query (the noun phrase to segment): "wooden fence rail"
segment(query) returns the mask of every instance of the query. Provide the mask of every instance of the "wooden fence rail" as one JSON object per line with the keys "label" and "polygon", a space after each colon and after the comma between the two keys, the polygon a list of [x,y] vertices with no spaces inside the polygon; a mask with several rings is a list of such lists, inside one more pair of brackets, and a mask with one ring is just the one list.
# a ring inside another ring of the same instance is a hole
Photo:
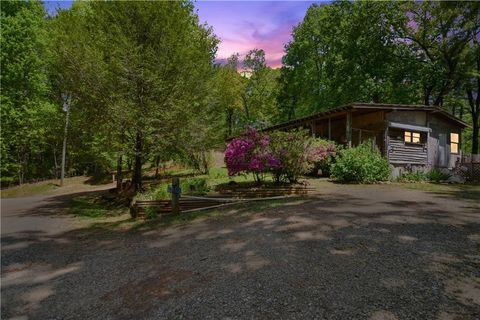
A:
{"label": "wooden fence rail", "polygon": [[[189,212],[217,208],[243,202],[283,199],[289,197],[300,195],[305,195],[315,189],[306,187],[286,187],[263,189],[240,189],[222,190],[219,195],[205,197],[185,195],[179,198],[179,211],[184,213]],[[131,203],[130,210],[132,217],[146,217],[146,208],[151,208],[161,215],[165,215],[170,214],[174,211],[171,200],[138,200]]]}

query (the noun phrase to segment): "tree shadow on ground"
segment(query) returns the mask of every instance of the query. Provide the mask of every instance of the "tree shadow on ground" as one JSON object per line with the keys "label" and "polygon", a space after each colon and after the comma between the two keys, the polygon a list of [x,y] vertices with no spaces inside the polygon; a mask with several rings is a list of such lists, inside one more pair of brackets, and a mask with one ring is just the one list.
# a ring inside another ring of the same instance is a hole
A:
{"label": "tree shadow on ground", "polygon": [[[133,229],[121,230],[108,223],[51,236],[37,232],[25,233],[2,238],[2,313],[5,317],[26,316],[34,318],[67,317],[92,318],[173,318],[181,315],[186,318],[225,317],[268,318],[299,317],[375,319],[384,314],[400,318],[434,318],[446,314],[468,319],[478,314],[480,293],[478,248],[480,244],[480,216],[473,210],[454,211],[430,199],[415,201],[394,197],[387,199],[381,195],[351,195],[344,193],[321,195],[271,202],[247,204],[163,224],[159,221],[148,222]],[[14,246],[23,241],[23,247]]]}

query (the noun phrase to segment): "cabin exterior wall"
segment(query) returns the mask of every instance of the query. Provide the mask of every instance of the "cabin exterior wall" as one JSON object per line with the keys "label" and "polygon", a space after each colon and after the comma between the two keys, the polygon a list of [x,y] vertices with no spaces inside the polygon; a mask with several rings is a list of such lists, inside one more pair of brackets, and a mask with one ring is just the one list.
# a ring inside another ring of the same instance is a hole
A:
{"label": "cabin exterior wall", "polygon": [[454,125],[430,113],[429,118],[429,126],[432,130],[429,139],[429,166],[435,168],[451,168],[455,167],[456,162],[461,159],[460,144],[458,147],[458,153],[452,153],[451,140],[451,133],[456,133],[460,138],[461,129]]}
{"label": "cabin exterior wall", "polygon": [[[405,171],[422,171],[429,170],[433,168],[448,169],[455,167],[456,163],[461,157],[461,151],[455,154],[451,152],[451,133],[456,133],[459,137],[462,129],[447,121],[433,113],[429,113],[426,111],[394,111],[386,114],[387,121],[409,125],[423,127],[425,131],[417,131],[420,135],[420,143],[409,143],[404,141],[404,137],[405,131],[410,131],[406,129],[389,128],[387,136],[388,150],[388,161],[393,166],[393,177],[401,175]],[[411,132],[416,132],[413,128]]]}

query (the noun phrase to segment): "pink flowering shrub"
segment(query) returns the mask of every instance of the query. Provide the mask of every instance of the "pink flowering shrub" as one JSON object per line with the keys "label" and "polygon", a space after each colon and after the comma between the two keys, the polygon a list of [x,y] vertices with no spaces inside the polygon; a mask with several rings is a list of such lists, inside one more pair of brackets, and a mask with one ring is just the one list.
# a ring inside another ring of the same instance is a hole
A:
{"label": "pink flowering shrub", "polygon": [[275,181],[296,182],[299,176],[312,170],[316,164],[325,160],[336,153],[334,145],[308,136],[305,131],[275,132],[268,134],[258,132],[254,129],[248,129],[245,134],[231,141],[227,146],[225,153],[225,161],[230,177],[242,173],[252,173],[257,181],[262,180],[265,174],[271,173]]}
{"label": "pink flowering shrub", "polygon": [[280,163],[276,157],[270,152],[270,138],[268,135],[258,132],[254,129],[250,127],[242,137],[233,139],[227,146],[225,153],[225,161],[230,177],[242,173],[253,173],[256,178],[260,180],[264,174],[275,168],[279,167]]}
{"label": "pink flowering shrub", "polygon": [[312,143],[309,148],[307,157],[309,162],[312,166],[310,172],[316,173],[320,172],[324,175],[329,175],[330,170],[330,166],[337,154],[336,147],[334,143],[326,140],[318,139],[313,139]]}

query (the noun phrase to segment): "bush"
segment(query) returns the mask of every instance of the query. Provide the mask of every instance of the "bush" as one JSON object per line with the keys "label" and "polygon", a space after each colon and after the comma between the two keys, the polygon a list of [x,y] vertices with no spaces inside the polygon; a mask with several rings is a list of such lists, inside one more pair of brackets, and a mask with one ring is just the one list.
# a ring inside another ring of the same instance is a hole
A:
{"label": "bush", "polygon": [[308,161],[312,164],[312,168],[309,173],[317,174],[320,169],[323,176],[330,176],[330,167],[336,156],[337,148],[334,142],[322,139],[317,138],[313,139],[308,151]]}
{"label": "bush", "polygon": [[208,193],[210,189],[209,189],[207,181],[207,179],[203,178],[190,178],[188,179],[182,180],[180,181],[180,185],[182,192],[188,194],[188,193],[193,194],[203,194]]}
{"label": "bush", "polygon": [[158,216],[158,209],[154,207],[145,207],[144,209],[147,219],[152,220],[152,219],[156,219]]}
{"label": "bush", "polygon": [[422,182],[424,181],[439,182],[447,180],[450,176],[449,174],[444,173],[441,171],[437,169],[432,169],[431,171],[425,172],[422,171],[410,172],[402,174],[398,179],[398,181],[403,182]]}
{"label": "bush", "polygon": [[419,171],[415,171],[417,172],[413,172],[403,173],[398,179],[399,181],[404,182],[419,182],[428,180],[427,174],[425,172]]}
{"label": "bush", "polygon": [[279,160],[275,158],[269,150],[270,142],[270,138],[268,135],[258,132],[250,127],[244,135],[231,141],[227,146],[225,153],[225,161],[228,171],[229,176],[233,176],[242,173],[252,173],[257,181],[263,180],[263,176],[265,173],[277,168],[280,166]]}
{"label": "bush", "polygon": [[335,147],[333,143],[320,139],[316,139],[309,137],[306,130],[299,130],[287,132],[276,131],[269,134],[260,133],[250,128],[244,135],[231,141],[227,146],[225,154],[225,162],[227,166],[229,175],[231,176],[243,173],[253,173],[256,180],[259,181],[263,180],[265,174],[271,173],[276,182],[296,182],[300,175],[308,173],[316,166],[325,166],[335,154]]}
{"label": "bush", "polygon": [[441,171],[437,169],[433,169],[426,174],[427,179],[430,181],[435,182],[439,182],[447,180],[451,176],[448,174],[444,173]]}
{"label": "bush", "polygon": [[296,182],[299,175],[307,172],[311,168],[311,164],[308,161],[308,152],[307,152],[310,142],[304,131],[282,132],[278,131],[272,133],[270,136],[271,140],[270,151],[273,156],[273,158],[278,160],[279,165],[271,169],[275,182],[285,181],[292,182]]}
{"label": "bush", "polygon": [[388,180],[390,175],[390,169],[387,160],[383,158],[378,150],[370,143],[365,143],[356,147],[344,149],[339,151],[335,163],[333,163],[330,169],[331,171],[331,177],[338,181],[343,182],[370,183],[381,181]]}

